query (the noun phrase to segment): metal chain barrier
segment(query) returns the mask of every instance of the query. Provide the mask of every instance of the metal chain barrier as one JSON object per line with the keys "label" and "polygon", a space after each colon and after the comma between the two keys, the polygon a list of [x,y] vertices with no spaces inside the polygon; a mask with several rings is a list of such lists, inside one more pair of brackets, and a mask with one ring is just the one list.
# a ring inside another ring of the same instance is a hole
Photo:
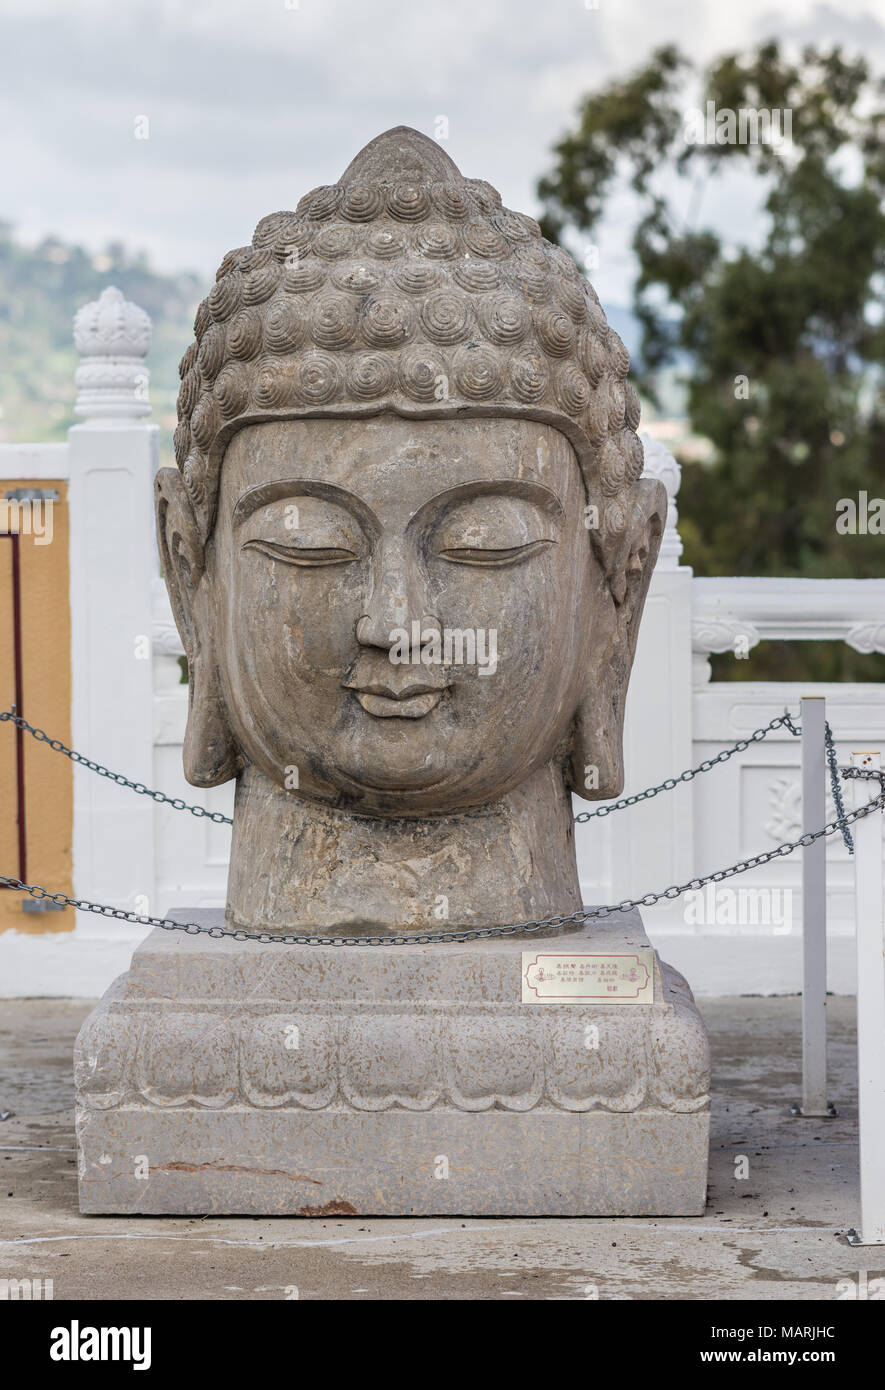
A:
{"label": "metal chain barrier", "polygon": [[139,794],[146,795],[159,804],[165,804],[176,810],[184,810],[199,818],[207,818],[216,823],[232,825],[232,819],[219,812],[210,812],[201,806],[187,804],[182,798],[171,798],[159,791],[150,789],[141,783],[132,781],[121,774],[115,773],[64,745],[60,740],[52,738],[17,714],[14,706],[8,711],[0,712],[0,722],[9,722],[32,735],[37,741],[45,743],[54,750],[62,753],[75,763],[81,765],[121,786],[127,787]]}
{"label": "metal chain barrier", "polygon": [[[829,722],[825,722],[825,744],[826,756],[830,777],[832,796],[835,809],[840,820],[844,821],[845,813],[834,739]],[[842,828],[842,835],[844,843],[849,853],[853,855],[854,851],[853,836],[843,823]],[[856,769],[848,769],[844,774],[853,773]]]}
{"label": "metal chain barrier", "polygon": [[746,750],[752,743],[760,741],[776,728],[784,726],[795,736],[801,736],[801,728],[795,725],[790,715],[786,712],[762,728],[756,730],[746,739],[740,740],[732,746],[719,752],[715,757],[705,760],[695,768],[686,770],[676,777],[667,779],[659,785],[651,787],[593,811],[583,812],[575,816],[575,823],[583,823],[593,818],[606,816],[617,810],[649,800],[664,791],[671,790],[683,783],[688,783],[699,774],[710,770],[717,765],[725,762],[737,753]]}
{"label": "metal chain barrier", "polygon": [[583,909],[575,913],[515,924],[451,932],[404,936],[335,937],[252,932],[239,928],[210,927],[196,923],[180,923],[167,918],[152,917],[72,898],[62,893],[51,893],[39,885],[28,885],[17,879],[0,876],[0,884],[52,902],[139,925],[184,931],[191,935],[205,934],[213,938],[230,937],[238,941],[252,940],[267,944],[347,946],[382,945],[421,945],[442,942],[461,942],[526,934],[546,929],[560,928],[572,923],[587,922],[644,906],[650,907],[665,899],[676,899],[686,892],[700,889],[710,882],[717,883],[814,843],[817,839],[839,832],[844,834],[845,828],[877,810],[885,810],[885,773],[864,769],[840,769],[844,778],[878,780],[879,792],[871,801],[814,831],[704,877],[692,879],[686,883],[617,904]]}
{"label": "metal chain barrier", "polygon": [[[801,728],[797,727],[789,714],[785,713],[710,759],[705,760],[695,768],[684,771],[676,777],[593,811],[579,813],[573,818],[576,824],[584,823],[596,817],[606,816],[617,810],[641,803],[691,780],[701,773],[709,770],[766,737],[771,732],[781,726],[786,727],[795,736],[801,736]],[[165,804],[176,810],[185,810],[197,817],[207,818],[216,823],[232,825],[232,819],[219,812],[210,812],[198,805],[190,805],[180,798],[172,798],[116,773],[70,749],[59,740],[52,738],[17,714],[14,706],[8,711],[0,712],[0,722],[10,722],[73,761],[120,785],[147,796],[159,804]]]}

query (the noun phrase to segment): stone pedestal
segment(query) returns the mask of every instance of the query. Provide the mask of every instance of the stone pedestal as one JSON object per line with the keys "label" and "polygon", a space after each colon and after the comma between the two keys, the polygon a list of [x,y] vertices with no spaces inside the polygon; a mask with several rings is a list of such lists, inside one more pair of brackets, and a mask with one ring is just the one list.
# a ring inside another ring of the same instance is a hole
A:
{"label": "stone pedestal", "polygon": [[[621,955],[649,948],[638,911],[565,935],[425,946],[301,947],[210,938],[156,929],[135,952],[129,972],[117,980],[82,1027],[75,1051],[80,1207],[82,1213],[296,1215],[698,1215],[704,1210],[708,1153],[709,1063],[705,1029],[684,979],[654,956],[653,1003],[522,1003],[523,950]],[[222,913],[190,909],[178,918],[221,924]]]}

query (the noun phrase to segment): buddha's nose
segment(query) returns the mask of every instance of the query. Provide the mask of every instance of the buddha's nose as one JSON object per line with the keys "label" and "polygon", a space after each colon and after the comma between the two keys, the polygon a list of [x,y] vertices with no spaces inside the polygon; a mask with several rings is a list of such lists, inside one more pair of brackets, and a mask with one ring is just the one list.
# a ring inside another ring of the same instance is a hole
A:
{"label": "buddha's nose", "polygon": [[386,547],[378,562],[364,610],[356,625],[356,637],[361,646],[374,646],[388,652],[392,645],[403,640],[403,636],[412,633],[414,623],[418,623],[421,628],[439,626],[436,619],[428,615],[427,599],[417,559],[409,553],[404,543]]}

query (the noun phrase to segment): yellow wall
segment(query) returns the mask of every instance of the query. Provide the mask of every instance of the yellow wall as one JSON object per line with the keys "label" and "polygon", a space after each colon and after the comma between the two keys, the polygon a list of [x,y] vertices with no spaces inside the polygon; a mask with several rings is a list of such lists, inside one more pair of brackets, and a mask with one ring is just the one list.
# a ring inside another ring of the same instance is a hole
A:
{"label": "yellow wall", "polygon": [[[60,499],[52,504],[52,541],[38,545],[36,536],[22,533],[19,542],[21,594],[24,718],[70,747],[71,715],[71,645],[69,591],[69,514],[65,481],[1,479],[0,484],[0,532],[19,528],[2,499],[7,491],[18,487],[57,491]],[[28,881],[55,891],[72,892],[73,777],[71,760],[24,733],[25,811]],[[0,874],[18,878],[18,848],[16,818],[16,733],[13,724],[0,722]],[[0,538],[0,709],[9,710],[15,699],[11,542]],[[12,928],[32,932],[71,930],[74,925],[74,909],[33,914],[22,912],[23,893],[0,888],[0,931]]]}

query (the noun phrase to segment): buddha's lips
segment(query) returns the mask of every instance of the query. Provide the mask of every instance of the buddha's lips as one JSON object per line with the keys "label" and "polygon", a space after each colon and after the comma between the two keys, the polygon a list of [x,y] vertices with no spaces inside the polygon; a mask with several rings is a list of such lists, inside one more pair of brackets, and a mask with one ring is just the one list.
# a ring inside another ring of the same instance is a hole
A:
{"label": "buddha's lips", "polygon": [[411,685],[398,695],[386,687],[371,687],[353,690],[357,699],[364,710],[375,717],[387,718],[394,717],[416,719],[424,717],[437,705],[442,696],[444,688]]}

